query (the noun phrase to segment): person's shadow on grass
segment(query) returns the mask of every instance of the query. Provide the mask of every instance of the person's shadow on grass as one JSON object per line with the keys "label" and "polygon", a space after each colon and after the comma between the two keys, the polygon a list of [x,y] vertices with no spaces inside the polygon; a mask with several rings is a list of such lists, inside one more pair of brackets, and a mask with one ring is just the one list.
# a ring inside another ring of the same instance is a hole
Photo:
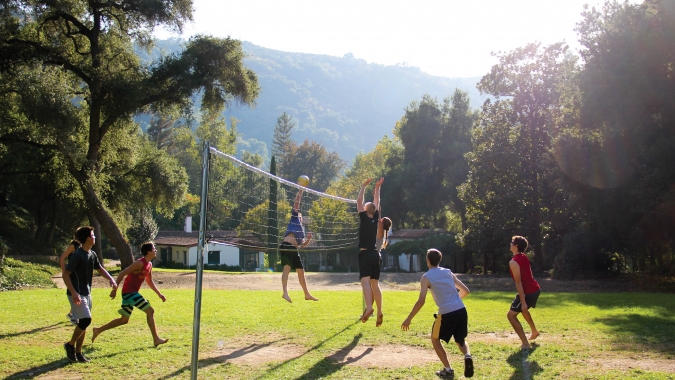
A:
{"label": "person's shadow on grass", "polygon": [[40,332],[52,330],[56,329],[61,328],[63,324],[66,324],[70,322],[60,322],[49,326],[39,327],[31,330],[19,332],[0,335],[0,340],[19,336],[24,335],[28,335]]}
{"label": "person's shadow on grass", "polygon": [[538,344],[532,344],[532,349],[523,349],[510,355],[506,361],[515,369],[509,380],[530,380],[537,374],[543,371],[543,368],[535,361],[530,361],[530,355],[538,348]]}
{"label": "person's shadow on grass", "polygon": [[[228,360],[238,358],[274,344],[288,339],[284,338],[263,344],[251,344],[248,346],[234,351],[228,354],[210,358],[200,359],[198,364],[198,368],[204,368],[211,365],[222,364]],[[191,370],[191,366],[185,366],[170,374],[159,379],[162,380],[166,380],[178,376],[187,371]]]}
{"label": "person's shadow on grass", "polygon": [[[9,375],[6,379],[18,379],[33,378],[69,365],[69,364],[78,365],[86,365],[82,363],[74,363],[66,358],[57,360],[31,368]],[[94,357],[90,357],[92,364],[99,360],[116,356],[121,354],[125,354],[136,351],[147,349],[147,347],[140,347],[130,350],[126,349],[122,351]],[[89,349],[85,349],[85,354],[88,354],[93,350]],[[65,357],[65,352],[63,351]]]}
{"label": "person's shadow on grass", "polygon": [[307,380],[325,378],[338,371],[344,366],[357,361],[369,354],[373,349],[369,347],[361,354],[355,357],[346,357],[348,353],[352,351],[357,346],[359,341],[362,336],[361,332],[353,338],[352,342],[340,350],[334,355],[326,357],[319,361],[313,366],[303,375],[297,378],[297,380]]}

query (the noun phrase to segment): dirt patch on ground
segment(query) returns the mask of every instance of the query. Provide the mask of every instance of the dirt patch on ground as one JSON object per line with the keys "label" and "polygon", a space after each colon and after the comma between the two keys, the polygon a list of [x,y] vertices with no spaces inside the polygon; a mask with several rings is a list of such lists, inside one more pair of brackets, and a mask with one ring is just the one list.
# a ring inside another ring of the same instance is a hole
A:
{"label": "dirt patch on ground", "polygon": [[[438,360],[433,352],[428,349],[399,345],[369,346],[359,345],[352,348],[339,350],[327,357],[338,364],[365,367],[390,368],[399,368],[424,364]],[[209,358],[213,360],[238,364],[257,365],[270,362],[288,361],[299,357],[308,353],[303,348],[293,345],[250,344],[242,347],[226,348],[219,349],[209,354]]]}
{"label": "dirt patch on ground", "polygon": [[628,369],[638,369],[646,371],[654,371],[675,374],[675,360],[659,359],[622,358],[610,358],[596,359],[584,361],[591,367],[595,366],[610,370],[619,370],[624,371]]}
{"label": "dirt patch on ground", "polygon": [[[254,273],[236,274],[214,273],[208,272],[203,275],[203,289],[252,290],[281,290],[281,273]],[[537,279],[544,292],[617,292],[636,291],[631,283],[614,281],[567,281],[548,279]],[[320,272],[305,274],[310,290],[359,290],[358,273],[337,273]],[[512,279],[508,277],[495,277],[491,276],[459,274],[458,277],[473,291],[515,291]],[[153,278],[160,288],[171,289],[179,288],[184,289],[193,289],[195,285],[196,272],[169,272],[153,271]],[[418,290],[421,277],[423,273],[383,273],[380,278],[381,288],[385,290]],[[289,290],[301,290],[296,274],[292,273],[289,282]],[[99,276],[95,276],[93,287],[108,287],[107,281]],[[58,287],[64,288],[63,279],[58,275],[53,278]]]}

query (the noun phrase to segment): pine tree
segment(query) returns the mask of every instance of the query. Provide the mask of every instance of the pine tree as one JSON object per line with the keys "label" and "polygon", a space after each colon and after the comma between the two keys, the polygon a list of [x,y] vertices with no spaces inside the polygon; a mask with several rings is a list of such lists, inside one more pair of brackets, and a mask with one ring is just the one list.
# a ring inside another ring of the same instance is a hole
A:
{"label": "pine tree", "polygon": [[291,116],[284,112],[278,117],[274,132],[272,153],[276,158],[278,167],[279,175],[283,175],[284,171],[283,165],[287,155],[294,143],[291,136],[292,130],[295,126]]}

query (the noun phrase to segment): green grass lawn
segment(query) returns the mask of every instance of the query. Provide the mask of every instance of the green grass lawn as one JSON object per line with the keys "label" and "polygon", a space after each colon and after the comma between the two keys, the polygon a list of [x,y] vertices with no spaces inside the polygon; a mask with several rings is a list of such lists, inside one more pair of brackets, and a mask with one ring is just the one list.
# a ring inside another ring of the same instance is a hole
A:
{"label": "green grass lawn", "polygon": [[[395,368],[368,368],[336,362],[326,358],[340,350],[358,345],[377,346],[405,345],[426,349],[430,358],[437,359],[428,338],[435,306],[430,295],[424,308],[413,321],[410,331],[402,332],[399,327],[417,298],[417,292],[395,291],[385,292],[385,324],[377,329],[372,318],[366,325],[356,321],[361,311],[361,293],[356,291],[315,291],[320,302],[303,302],[300,292],[290,292],[295,301],[292,305],[281,300],[279,291],[239,291],[212,290],[203,292],[199,378],[266,379],[434,379],[441,362]],[[475,358],[476,379],[566,378],[577,379],[674,379],[675,373],[666,366],[675,361],[675,294],[653,294],[543,293],[533,315],[542,334],[539,345],[527,357],[520,353],[518,340],[503,337],[512,330],[505,316],[514,292],[476,292],[465,298],[470,320],[468,340]],[[134,311],[130,324],[103,333],[92,346],[88,335],[83,351],[92,362],[68,364],[62,346],[74,329],[64,318],[68,308],[64,290],[54,289],[1,292],[0,299],[3,322],[0,326],[0,378],[146,378],[150,379],[189,378],[194,292],[189,290],[164,290],[168,300],[164,304],[150,291],[144,288],[142,292],[155,308],[158,332],[171,340],[159,349],[155,349],[142,312]],[[281,360],[270,359],[256,364],[237,364],[213,358],[222,347],[246,349],[268,344],[292,346],[303,352],[299,357]],[[119,300],[109,301],[107,289],[95,289],[93,295],[93,325],[98,326],[118,316]],[[460,379],[463,366],[456,345],[447,345],[451,362]],[[629,365],[640,361],[665,364],[660,370]],[[625,363],[614,367],[604,366],[604,362]]]}

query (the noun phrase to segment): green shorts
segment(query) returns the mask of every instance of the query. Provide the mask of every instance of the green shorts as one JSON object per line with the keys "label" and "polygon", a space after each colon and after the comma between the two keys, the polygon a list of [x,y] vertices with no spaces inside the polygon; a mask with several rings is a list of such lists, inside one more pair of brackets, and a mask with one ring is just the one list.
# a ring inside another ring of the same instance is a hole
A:
{"label": "green shorts", "polygon": [[123,297],[121,309],[117,312],[123,316],[130,317],[132,313],[134,307],[142,311],[147,310],[150,306],[149,302],[141,295],[137,292],[132,293],[122,294],[122,299]]}

